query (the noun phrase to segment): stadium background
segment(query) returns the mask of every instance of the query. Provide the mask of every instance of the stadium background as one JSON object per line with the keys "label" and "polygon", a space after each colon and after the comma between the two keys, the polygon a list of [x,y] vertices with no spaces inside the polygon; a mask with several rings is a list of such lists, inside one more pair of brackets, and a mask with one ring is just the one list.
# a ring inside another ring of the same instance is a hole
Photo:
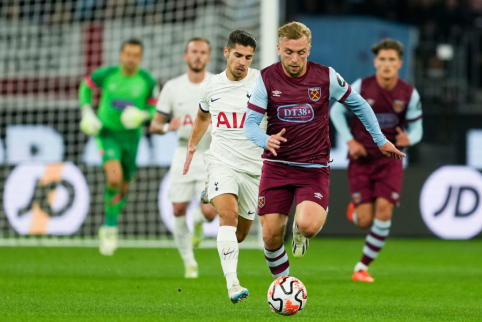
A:
{"label": "stadium background", "polygon": [[[186,41],[193,36],[208,37],[212,44],[210,72],[220,73],[226,65],[222,50],[230,31],[239,28],[252,31],[261,44],[252,67],[261,68],[276,60],[273,40],[278,24],[293,20],[304,22],[312,29],[314,37],[311,60],[333,67],[349,82],[373,73],[371,45],[386,36],[401,40],[406,48],[401,76],[416,86],[422,96],[424,115],[424,137],[421,143],[409,149],[401,205],[395,212],[392,235],[396,237],[438,237],[450,239],[480,238],[482,229],[482,175],[476,169],[482,169],[482,57],[480,49],[482,38],[482,3],[476,0],[416,1],[377,0],[279,1],[279,5],[267,12],[262,7],[278,1],[157,0],[77,0],[67,1],[13,0],[0,3],[0,195],[2,206],[0,210],[0,243],[4,245],[67,245],[96,246],[95,235],[103,220],[103,175],[93,141],[79,131],[80,112],[77,99],[77,89],[83,77],[100,65],[116,64],[121,41],[133,35],[141,38],[145,43],[143,67],[152,72],[161,85],[185,71],[182,55]],[[128,204],[120,219],[121,246],[170,246],[169,207],[161,183],[166,178],[176,141],[174,133],[162,136],[150,136],[146,129],[137,160],[139,170],[130,192]],[[339,140],[332,125],[330,134],[333,146],[331,183],[330,216],[321,236],[364,236],[365,232],[355,229],[345,218],[345,208],[350,199],[346,171],[346,145]],[[257,245],[259,229],[252,230],[252,245]],[[209,235],[215,236],[217,221],[207,227]]]}

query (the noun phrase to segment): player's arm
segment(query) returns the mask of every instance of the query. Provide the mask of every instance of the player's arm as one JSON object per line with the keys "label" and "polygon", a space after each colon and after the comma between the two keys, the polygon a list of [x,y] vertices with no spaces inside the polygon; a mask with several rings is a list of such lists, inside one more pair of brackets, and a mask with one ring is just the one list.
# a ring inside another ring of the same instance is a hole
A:
{"label": "player's arm", "polygon": [[408,129],[406,133],[399,127],[397,127],[396,145],[402,147],[406,147],[414,145],[418,143],[422,138],[423,134],[422,115],[422,111],[420,97],[418,90],[414,89],[409,103],[407,111],[406,118],[408,125]]}
{"label": "player's arm", "polygon": [[269,136],[260,128],[260,124],[266,112],[268,100],[267,91],[260,73],[258,76],[249,102],[243,131],[246,137],[256,144],[264,149],[268,150],[276,156],[277,155],[276,150],[280,148],[280,143],[288,141],[283,136],[286,131],[284,129],[279,133],[275,135]]}
{"label": "player's arm", "polygon": [[97,135],[99,131],[102,127],[102,123],[98,118],[92,106],[92,89],[101,87],[105,77],[108,72],[108,68],[100,68],[90,75],[85,77],[81,83],[79,89],[79,102],[81,107],[82,117],[80,124],[81,131],[88,135]]}
{"label": "player's arm", "polygon": [[371,107],[356,91],[352,90],[351,86],[345,82],[343,78],[330,67],[330,97],[350,108],[360,120],[370,134],[382,153],[386,156],[396,159],[400,159],[406,155],[397,149],[396,149],[394,145],[386,139],[381,130],[375,115]]}
{"label": "player's arm", "polygon": [[201,98],[200,100],[198,113],[195,121],[193,127],[188,143],[186,159],[183,171],[184,175],[188,173],[191,161],[196,150],[197,145],[200,141],[209,127],[211,116],[209,109],[209,97],[207,97],[206,90],[207,79],[205,79],[201,85],[200,90]]}
{"label": "player's arm", "polygon": [[173,118],[170,123],[166,123],[168,117],[172,112],[172,107],[174,103],[172,97],[171,83],[167,82],[159,94],[159,98],[156,103],[155,112],[150,125],[150,132],[156,134],[164,134],[169,131],[177,130],[180,126],[180,117]]}
{"label": "player's arm", "polygon": [[[354,139],[349,127],[346,117],[348,111],[346,107],[342,104],[338,102],[335,102],[332,107],[330,111],[330,117],[337,131],[340,135],[343,140],[347,143],[349,149],[349,153],[352,158],[356,160],[360,157],[366,156],[367,154],[366,150],[363,145]],[[359,79],[351,85],[352,90],[354,90],[358,92],[361,87],[361,79]]]}

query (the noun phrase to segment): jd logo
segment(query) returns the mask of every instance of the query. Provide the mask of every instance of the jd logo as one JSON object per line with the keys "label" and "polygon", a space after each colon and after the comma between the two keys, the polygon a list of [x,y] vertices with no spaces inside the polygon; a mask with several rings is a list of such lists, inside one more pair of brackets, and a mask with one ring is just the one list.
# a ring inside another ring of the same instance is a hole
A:
{"label": "jd logo", "polygon": [[90,200],[88,187],[82,172],[71,162],[53,164],[35,163],[24,163],[17,166],[10,174],[6,182],[3,198],[5,211],[10,224],[20,234],[42,235],[46,234],[55,235],[69,235],[75,233],[83,223],[88,212]]}
{"label": "jd logo", "polygon": [[423,219],[431,231],[440,237],[446,239],[468,239],[473,237],[482,231],[482,206],[481,202],[482,186],[482,174],[476,170],[468,167],[460,166],[445,166],[432,173],[423,186],[420,199],[420,208]]}

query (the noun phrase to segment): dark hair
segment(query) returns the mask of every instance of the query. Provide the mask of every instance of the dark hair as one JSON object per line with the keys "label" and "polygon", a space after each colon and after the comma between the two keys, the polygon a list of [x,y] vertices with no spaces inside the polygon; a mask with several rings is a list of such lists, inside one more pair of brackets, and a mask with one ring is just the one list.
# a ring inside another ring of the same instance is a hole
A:
{"label": "dark hair", "polygon": [[127,45],[136,45],[141,47],[141,50],[143,50],[143,45],[142,41],[136,38],[131,38],[123,42],[121,48],[121,52],[125,47]]}
{"label": "dark hair", "polygon": [[235,48],[236,44],[239,44],[246,47],[250,46],[251,47],[255,50],[257,45],[257,42],[254,36],[250,33],[244,30],[236,30],[232,32],[231,32],[229,36],[228,42],[226,47],[229,49]]}
{"label": "dark hair", "polygon": [[210,42],[207,38],[199,37],[194,37],[192,38],[186,43],[185,52],[187,52],[187,50],[189,43],[196,41],[200,41],[205,42],[208,46],[210,51],[211,47]]}
{"label": "dark hair", "polygon": [[380,43],[373,45],[372,50],[372,52],[376,55],[378,55],[379,51],[382,50],[389,50],[391,49],[397,51],[399,57],[401,58],[403,54],[403,46],[401,42],[388,38],[384,38]]}

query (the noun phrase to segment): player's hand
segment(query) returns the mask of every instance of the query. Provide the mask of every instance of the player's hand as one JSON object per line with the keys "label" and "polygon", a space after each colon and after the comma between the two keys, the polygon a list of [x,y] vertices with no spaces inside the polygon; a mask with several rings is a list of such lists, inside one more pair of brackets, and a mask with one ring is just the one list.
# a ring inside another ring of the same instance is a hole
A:
{"label": "player's hand", "polygon": [[410,145],[410,141],[407,134],[399,127],[396,128],[397,134],[395,138],[396,140],[396,146],[403,147],[407,147]]}
{"label": "player's hand", "polygon": [[171,120],[169,123],[169,126],[167,131],[174,131],[178,129],[181,125],[181,118],[180,116],[172,119]]}
{"label": "player's hand", "polygon": [[196,147],[190,146],[188,146],[187,152],[186,159],[183,170],[183,175],[185,175],[188,173],[190,165],[192,161],[193,156],[196,151]]}
{"label": "player's hand", "polygon": [[80,127],[81,131],[85,133],[87,135],[97,135],[101,128],[102,128],[102,124],[93,110],[91,106],[86,106],[82,107],[82,118],[80,123]]}
{"label": "player's hand", "polygon": [[271,136],[268,140],[266,145],[268,150],[275,156],[277,156],[276,149],[279,149],[280,147],[281,142],[287,142],[287,139],[282,136],[285,134],[286,130],[283,128],[279,133],[275,135],[271,135]]}
{"label": "player's hand", "polygon": [[141,110],[138,108],[134,106],[127,106],[124,110],[121,115],[121,122],[126,129],[132,129],[139,128],[142,124],[142,123],[148,119],[149,119],[149,113],[146,111]]}
{"label": "player's hand", "polygon": [[347,142],[347,144],[349,149],[349,153],[351,157],[355,160],[360,159],[358,158],[367,156],[367,152],[363,145],[354,139],[353,139]]}
{"label": "player's hand", "polygon": [[401,158],[406,156],[406,155],[398,150],[391,142],[388,142],[383,145],[379,147],[380,150],[385,156],[390,157],[394,159],[401,160]]}

